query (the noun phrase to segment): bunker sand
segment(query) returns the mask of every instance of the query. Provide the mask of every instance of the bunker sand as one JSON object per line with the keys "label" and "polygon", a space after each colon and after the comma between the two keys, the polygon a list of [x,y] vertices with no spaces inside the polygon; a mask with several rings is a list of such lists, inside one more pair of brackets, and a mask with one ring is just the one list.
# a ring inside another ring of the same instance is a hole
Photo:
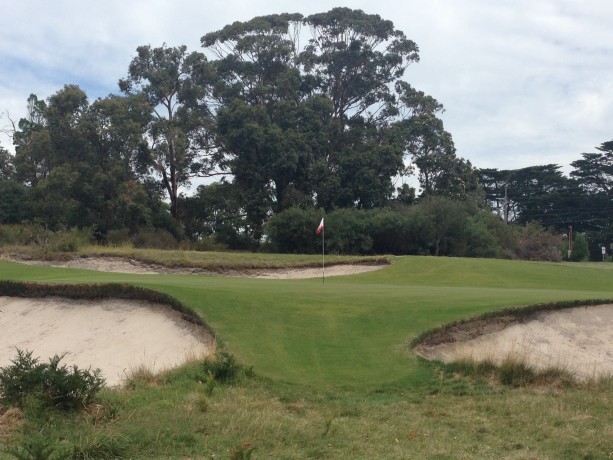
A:
{"label": "bunker sand", "polygon": [[157,372],[181,365],[188,359],[203,358],[214,352],[214,339],[204,329],[184,320],[179,313],[167,306],[135,301],[117,300],[79,301],[56,298],[28,299],[0,297],[0,368],[9,365],[16,355],[16,349],[31,351],[45,363],[51,356],[66,354],[61,363],[69,366],[76,365],[80,368],[99,368],[109,387],[119,385],[131,371],[141,366]]}
{"label": "bunker sand", "polygon": [[604,305],[572,308],[550,312],[542,312],[523,322],[514,322],[507,318],[468,322],[458,326],[444,336],[417,346],[413,351],[427,359],[448,362],[463,359],[472,359],[476,361],[489,360],[499,364],[508,357],[518,358],[538,369],[553,367],[564,369],[569,371],[581,380],[613,375],[613,305]]}
{"label": "bunker sand", "polygon": [[[235,269],[220,272],[196,268],[186,267],[171,268],[160,265],[145,263],[137,260],[117,257],[84,257],[63,261],[51,261],[8,259],[16,262],[34,265],[46,265],[61,268],[87,269],[98,271],[137,274],[186,274],[259,278],[266,279],[302,279],[315,278],[324,276],[324,272],[321,267],[315,268],[262,269],[247,269],[243,270]],[[325,267],[325,277],[350,275],[368,272],[385,268],[385,264],[370,265],[366,264],[350,264],[346,265],[334,265]]]}

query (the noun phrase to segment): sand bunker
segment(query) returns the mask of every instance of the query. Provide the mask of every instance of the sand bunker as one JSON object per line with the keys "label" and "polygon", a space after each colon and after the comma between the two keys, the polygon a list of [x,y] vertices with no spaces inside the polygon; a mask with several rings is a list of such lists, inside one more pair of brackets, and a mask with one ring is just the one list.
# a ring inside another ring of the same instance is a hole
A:
{"label": "sand bunker", "polygon": [[418,345],[414,351],[427,359],[434,359],[446,362],[467,358],[479,361],[487,359],[499,363],[509,356],[521,358],[536,368],[543,369],[552,366],[569,370],[579,379],[594,378],[601,376],[613,375],[613,305],[601,305],[539,313],[526,322],[503,325],[496,331],[490,332],[483,322],[467,323],[454,332],[455,337],[472,336],[470,329],[477,327],[483,334],[465,340],[429,345]]}
{"label": "sand bunker", "polygon": [[76,364],[79,368],[99,368],[108,386],[118,385],[130,372],[142,365],[155,372],[182,365],[187,359],[202,358],[213,352],[214,342],[211,336],[201,328],[184,320],[179,313],[166,306],[134,301],[121,300],[79,301],[55,298],[31,299],[0,297],[0,367],[7,366],[16,355],[16,348],[33,352],[33,356],[39,357],[44,361],[56,354],[66,353],[62,363],[66,365]]}
{"label": "sand bunker", "polygon": [[[85,257],[62,261],[51,261],[8,259],[15,262],[34,265],[44,265],[62,268],[68,268],[85,269],[108,272],[139,274],[186,274],[209,275],[219,275],[237,277],[247,277],[267,279],[304,279],[322,277],[322,268],[259,269],[231,270],[222,273],[214,271],[188,267],[171,268],[160,265],[145,263],[137,260],[114,257]],[[386,266],[385,264],[371,265],[361,264],[355,265],[334,265],[325,268],[325,277],[341,276],[364,273],[380,269]]]}
{"label": "sand bunker", "polygon": [[[271,279],[297,279],[320,278],[324,276],[322,268],[297,268],[294,269],[262,270],[252,276],[256,278]],[[385,267],[385,265],[336,265],[325,268],[325,277],[352,275],[374,271]]]}

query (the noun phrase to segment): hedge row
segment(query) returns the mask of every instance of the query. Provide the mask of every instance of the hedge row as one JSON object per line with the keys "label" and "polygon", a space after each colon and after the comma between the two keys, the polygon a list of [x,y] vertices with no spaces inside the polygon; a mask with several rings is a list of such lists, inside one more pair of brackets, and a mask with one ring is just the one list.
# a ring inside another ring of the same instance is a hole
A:
{"label": "hedge row", "polygon": [[437,198],[424,201],[415,206],[368,210],[348,209],[339,209],[326,214],[314,209],[291,208],[271,217],[266,228],[269,243],[274,251],[289,253],[317,253],[322,251],[322,238],[314,233],[321,219],[325,217],[325,246],[327,252],[337,254],[443,255],[475,257],[499,257],[510,239],[509,232],[499,218],[490,212],[467,203]]}

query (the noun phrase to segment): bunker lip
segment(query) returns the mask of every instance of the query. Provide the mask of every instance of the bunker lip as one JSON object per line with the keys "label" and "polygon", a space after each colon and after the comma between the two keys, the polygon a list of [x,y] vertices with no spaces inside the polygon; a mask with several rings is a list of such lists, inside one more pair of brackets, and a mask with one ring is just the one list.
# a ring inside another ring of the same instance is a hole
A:
{"label": "bunker lip", "polygon": [[[280,269],[230,269],[210,270],[193,267],[167,267],[157,264],[147,263],[129,258],[109,256],[72,258],[64,260],[51,260],[47,261],[4,256],[7,260],[30,265],[44,265],[61,268],[67,268],[86,269],[98,271],[137,274],[184,274],[256,278],[269,279],[300,279],[317,278],[324,275],[321,267],[284,268]],[[374,263],[372,264],[336,264],[325,267],[325,273],[325,277],[349,275],[375,271],[388,265],[383,263]]]}
{"label": "bunker lip", "polygon": [[413,351],[426,359],[449,362],[465,359],[478,361],[489,360],[499,364],[508,357],[521,360],[538,369],[553,367],[567,370],[580,380],[613,375],[613,304],[605,304],[586,307],[576,307],[553,311],[540,312],[521,320],[511,316],[505,316],[464,322],[435,332],[414,347]]}

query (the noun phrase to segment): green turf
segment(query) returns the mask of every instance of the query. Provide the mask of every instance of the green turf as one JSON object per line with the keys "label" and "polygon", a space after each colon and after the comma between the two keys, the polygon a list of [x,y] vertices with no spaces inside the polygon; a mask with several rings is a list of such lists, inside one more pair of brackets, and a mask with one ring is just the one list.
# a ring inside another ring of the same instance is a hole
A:
{"label": "green turf", "polygon": [[244,451],[254,448],[253,458],[328,458],[332,459],[463,458],[555,459],[610,458],[613,451],[612,379],[586,385],[513,388],[479,378],[461,377],[447,366],[416,359],[408,349],[408,341],[426,330],[465,317],[506,307],[560,300],[613,298],[613,273],[606,264],[556,264],[487,260],[408,257],[393,259],[394,264],[379,271],[355,276],[308,280],[264,280],[185,275],[130,275],[21,265],[0,261],[0,279],[69,283],[126,282],[166,292],[201,314],[242,362],[254,365],[256,377],[230,386],[219,384],[209,396],[204,393],[202,363],[194,362],[156,378],[152,384],[145,379],[118,391],[104,390],[95,409],[61,416],[53,412],[38,413],[35,406],[26,409],[26,422],[5,426],[0,422],[0,458],[12,458],[2,446],[24,446],[36,439],[60,453],[72,451],[72,458],[248,458]]}
{"label": "green turf", "polygon": [[369,387],[412,379],[419,371],[418,363],[408,349],[409,341],[424,331],[458,319],[505,307],[560,300],[604,298],[613,298],[613,271],[600,269],[599,264],[575,265],[491,260],[436,258],[428,257],[402,257],[393,259],[393,264],[376,272],[344,277],[304,280],[267,280],[187,275],[130,275],[21,265],[0,261],[0,279],[72,283],[128,282],[169,293],[200,314],[239,359],[254,366],[259,375],[290,383]]}

